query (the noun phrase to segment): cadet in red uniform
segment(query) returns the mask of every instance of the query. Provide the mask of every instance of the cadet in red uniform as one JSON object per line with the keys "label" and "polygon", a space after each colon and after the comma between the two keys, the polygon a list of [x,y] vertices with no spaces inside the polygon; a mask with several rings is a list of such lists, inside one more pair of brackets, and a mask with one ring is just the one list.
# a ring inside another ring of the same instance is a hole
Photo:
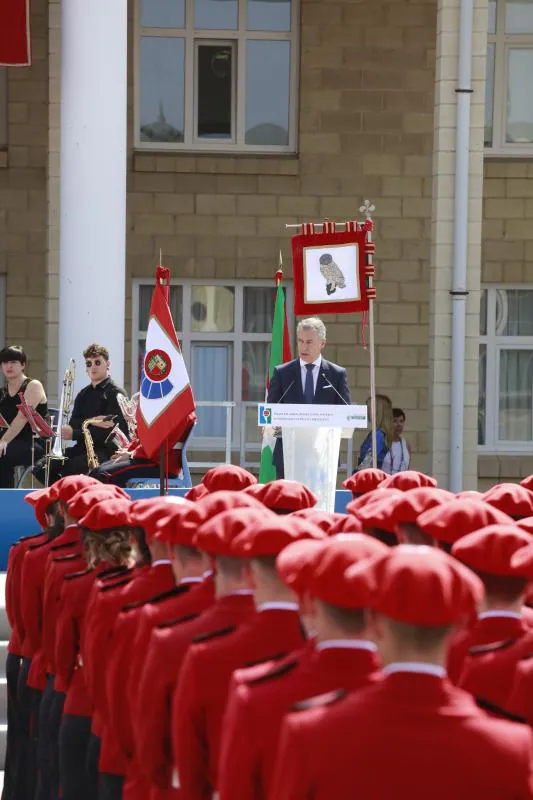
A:
{"label": "cadet in red uniform", "polygon": [[479,704],[496,713],[505,713],[515,677],[517,666],[523,656],[529,655],[533,650],[533,632],[522,616],[523,601],[529,578],[529,571],[527,567],[513,566],[512,557],[531,542],[531,537],[515,525],[492,525],[461,538],[452,548],[452,554],[478,574],[485,585],[485,600],[482,611],[470,633],[472,642],[478,638],[491,640],[488,644],[472,645],[462,666],[458,685],[473,694]]}
{"label": "cadet in red uniform", "polygon": [[379,493],[375,496],[376,502],[369,504],[362,509],[358,515],[365,527],[383,529],[395,535],[399,543],[436,545],[436,541],[417,526],[416,520],[423,512],[451,501],[455,496],[448,491],[434,487],[421,487],[405,491],[396,495],[392,498],[379,501]]}
{"label": "cadet in red uniform", "polygon": [[428,800],[471,800],[478,797],[488,800],[531,799],[533,738],[527,727],[488,718],[469,695],[447,682],[445,667],[446,648],[452,626],[474,612],[484,593],[481,581],[464,566],[436,548],[402,545],[368,562],[348,568],[347,581],[367,582],[369,602],[373,608],[372,622],[383,665],[384,679],[350,696],[340,690],[301,704],[302,710],[295,710],[285,720],[271,794],[272,800],[350,800],[354,798]]}
{"label": "cadet in red uniform", "polygon": [[[298,587],[312,597],[312,625],[315,631],[315,640],[302,650],[287,657],[281,664],[263,669],[259,674],[257,668],[238,670],[234,675],[224,720],[219,767],[219,800],[259,800],[268,796],[281,724],[284,716],[295,702],[343,686],[351,692],[368,684],[378,669],[377,646],[371,641],[364,610],[366,594],[359,598],[355,583],[348,588],[344,578],[347,567],[385,551],[387,546],[362,533],[355,535],[329,539],[317,546],[315,541],[307,540],[290,545],[278,557],[277,569],[284,578],[284,555],[292,562],[291,549],[297,548],[299,560],[306,564],[302,574],[296,572]],[[294,589],[294,565],[290,564],[285,582]],[[310,553],[304,556],[306,546]]]}
{"label": "cadet in red uniform", "polygon": [[[222,720],[225,708],[230,679],[234,670],[252,663],[281,657],[303,645],[305,638],[301,623],[296,595],[282,582],[275,569],[275,557],[291,542],[306,538],[322,539],[325,535],[319,528],[303,520],[270,518],[255,523],[233,542],[233,551],[238,557],[250,559],[250,584],[254,590],[254,599],[258,613],[255,619],[239,631],[222,636],[218,642],[209,641],[193,645],[188,651],[180,678],[172,712],[173,753],[179,783],[186,798],[204,798],[207,793],[216,791],[218,782],[217,774]],[[218,516],[212,523],[223,527],[228,523],[227,512]]]}
{"label": "cadet in red uniform", "polygon": [[[261,507],[239,508],[240,497],[234,493],[227,497],[227,505],[236,504],[234,508],[213,517],[195,531],[175,529],[161,530],[163,537],[171,536],[174,543],[184,543],[188,540],[202,555],[204,567],[213,562],[215,569],[215,603],[202,613],[184,615],[155,629],[152,635],[138,690],[135,715],[136,747],[137,758],[141,771],[152,790],[151,799],[166,797],[172,785],[171,718],[170,713],[173,695],[178,682],[182,664],[189,645],[198,637],[209,636],[213,631],[215,638],[221,630],[235,629],[239,625],[249,621],[255,613],[251,589],[247,586],[244,562],[232,555],[232,541],[256,521],[270,514]],[[223,524],[216,523],[219,518],[224,518]]]}

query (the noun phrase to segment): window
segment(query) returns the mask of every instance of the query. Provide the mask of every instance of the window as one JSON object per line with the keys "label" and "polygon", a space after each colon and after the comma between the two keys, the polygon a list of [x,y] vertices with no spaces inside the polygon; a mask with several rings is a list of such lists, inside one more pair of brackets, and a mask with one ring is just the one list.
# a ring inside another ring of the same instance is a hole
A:
{"label": "window", "polygon": [[493,287],[482,290],[480,340],[478,442],[482,450],[505,453],[530,452],[533,444],[533,287]]}
{"label": "window", "polygon": [[137,148],[233,152],[296,152],[296,77],[298,57],[298,0],[136,0],[136,73],[135,134]]}
{"label": "window", "polygon": [[[187,283],[172,282],[170,296],[170,306],[196,400],[212,402],[236,401],[232,419],[233,446],[241,450],[260,450],[260,441],[257,425],[256,405],[264,399],[266,376],[268,371],[275,293],[273,282],[259,282],[251,284],[217,281],[207,283],[192,281]],[[132,380],[133,392],[138,387],[143,358],[153,282],[134,282],[132,354],[133,373]],[[226,408],[216,407],[200,407],[194,437],[194,449],[223,449],[226,432]],[[293,307],[289,300],[287,308]]]}
{"label": "window", "polygon": [[496,154],[531,154],[533,150],[533,95],[530,84],[533,71],[533,0],[489,0],[489,18],[485,124],[485,148]]}

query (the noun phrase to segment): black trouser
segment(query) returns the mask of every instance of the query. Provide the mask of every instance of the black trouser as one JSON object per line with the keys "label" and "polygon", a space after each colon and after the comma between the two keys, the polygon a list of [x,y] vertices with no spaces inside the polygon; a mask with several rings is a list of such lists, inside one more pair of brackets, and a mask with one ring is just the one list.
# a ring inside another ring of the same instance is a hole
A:
{"label": "black trouser", "polygon": [[59,769],[58,738],[65,696],[54,691],[54,676],[48,674],[46,686],[41,701],[39,719],[39,737],[37,753],[38,773],[38,780],[36,796],[36,800],[58,800],[59,794]]}
{"label": "black trouser", "polygon": [[4,779],[2,795],[2,800],[16,800],[14,788],[17,761],[18,739],[17,710],[17,688],[21,662],[21,657],[12,653],[8,653],[5,666],[7,686],[7,729],[6,752],[4,770]]}
{"label": "black trouser", "polygon": [[28,686],[27,682],[32,660],[24,657],[18,679],[17,708],[19,741],[15,785],[15,800],[34,800],[36,786],[37,764],[37,750],[39,710],[42,693]]}
{"label": "black trouser", "polygon": [[[160,466],[153,461],[148,459],[132,459],[132,460],[116,462],[110,461],[101,464],[99,468],[90,472],[91,476],[106,484],[113,484],[124,488],[130,479],[136,478],[159,479],[160,475]],[[173,474],[168,475],[172,478],[176,476]]]}
{"label": "black trouser", "polygon": [[105,773],[100,773],[100,780],[98,800],[122,800],[123,793],[123,789],[125,778],[122,776]]}
{"label": "black trouser", "polygon": [[60,773],[62,800],[98,800],[98,781],[88,772],[87,765],[88,748],[91,732],[91,717],[68,715],[63,716],[59,734],[59,751]]}
{"label": "black trouser", "polygon": [[[87,454],[84,448],[77,445],[67,449],[67,458],[63,461],[59,459],[51,459],[50,464],[49,485],[51,485],[61,477],[69,475],[88,474],[89,468],[87,458]],[[36,466],[34,470],[35,477],[43,484],[46,482],[46,459],[42,459]],[[96,451],[96,455],[100,463],[109,459],[113,449],[100,449]]]}
{"label": "black trouser", "polygon": [[93,784],[94,785],[98,786],[99,780],[99,763],[101,744],[100,738],[91,732],[88,745],[86,767],[88,773]]}
{"label": "black trouser", "polygon": [[[5,455],[0,458],[0,488],[14,488],[14,470],[16,466],[22,466],[26,467],[32,464],[32,438],[21,438],[18,437],[8,444]],[[35,461],[41,458],[44,450],[41,440],[37,440],[35,444]]]}

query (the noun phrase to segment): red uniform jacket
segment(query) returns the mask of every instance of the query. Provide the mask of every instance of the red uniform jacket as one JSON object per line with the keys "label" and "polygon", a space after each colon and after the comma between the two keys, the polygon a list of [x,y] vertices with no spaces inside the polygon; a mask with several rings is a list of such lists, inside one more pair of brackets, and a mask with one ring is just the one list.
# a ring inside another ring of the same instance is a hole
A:
{"label": "red uniform jacket", "polygon": [[281,663],[255,674],[255,668],[236,671],[225,714],[219,765],[219,800],[262,800],[267,797],[272,777],[281,726],[285,715],[295,702],[342,687],[352,691],[368,685],[376,674],[379,666],[377,654],[369,649],[353,647],[330,647],[318,650],[314,644],[297,653],[289,656]]}
{"label": "red uniform jacket", "polygon": [[137,711],[134,717],[137,759],[142,772],[150,782],[164,791],[171,789],[172,775],[171,721],[172,702],[182,666],[190,644],[194,639],[215,630],[234,628],[250,621],[256,614],[252,594],[233,594],[219,598],[212,607],[192,620],[186,620],[181,624],[167,624],[155,629],[151,638],[148,655],[139,685]]}
{"label": "red uniform jacket", "polygon": [[524,618],[520,619],[515,617],[493,616],[475,620],[472,626],[462,631],[453,639],[448,653],[447,664],[448,677],[455,685],[459,682],[464,662],[468,655],[470,648],[482,646],[517,638],[531,626]]}
{"label": "red uniform jacket", "polygon": [[265,609],[256,615],[254,621],[236,633],[228,635],[217,641],[209,641],[195,645],[189,649],[184,663],[173,706],[172,721],[173,752],[178,781],[187,800],[204,798],[217,789],[217,777],[222,722],[232,673],[237,669],[258,662],[280,657],[303,646],[304,636],[299,616],[296,610]]}
{"label": "red uniform jacket", "polygon": [[324,698],[313,709],[289,714],[284,724],[270,799],[275,800],[352,800],[356,798],[378,800],[469,800],[530,800],[533,791],[532,772],[533,738],[528,727],[487,717],[468,694],[456,688],[446,680],[432,675],[398,672],[387,676],[372,687],[343,698],[340,692],[331,693],[329,707]]}
{"label": "red uniform jacket", "polygon": [[11,629],[11,633],[7,652],[20,656],[22,652],[22,646],[25,634],[21,611],[21,584],[22,566],[25,555],[30,545],[43,543],[48,540],[48,536],[45,532],[22,538],[10,548],[7,569],[5,592],[6,612]]}
{"label": "red uniform jacket", "polygon": [[23,625],[25,635],[22,645],[22,657],[31,658],[37,653],[41,646],[43,615],[43,602],[45,573],[48,556],[54,540],[48,540],[43,543],[30,545],[24,557],[22,565],[20,593],[20,602]]}
{"label": "red uniform jacket", "polygon": [[508,711],[510,695],[515,682],[518,665],[523,657],[531,655],[533,651],[533,631],[528,631],[519,637],[498,643],[471,649],[467,658],[464,663],[459,683],[460,687],[474,696],[479,705],[496,714]]}
{"label": "red uniform jacket", "polygon": [[530,726],[533,726],[533,656],[524,659],[518,664],[513,688],[508,703],[508,711],[512,714],[516,715],[527,721]]}

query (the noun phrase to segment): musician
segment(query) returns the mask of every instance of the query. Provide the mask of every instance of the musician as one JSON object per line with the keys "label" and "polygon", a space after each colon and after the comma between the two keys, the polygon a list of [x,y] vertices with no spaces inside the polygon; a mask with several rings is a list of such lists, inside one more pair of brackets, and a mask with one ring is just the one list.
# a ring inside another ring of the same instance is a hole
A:
{"label": "musician", "polygon": [[[83,353],[86,369],[90,383],[76,395],[69,423],[63,425],[61,430],[63,442],[76,441],[74,445],[66,449],[66,458],[63,463],[59,460],[52,460],[50,466],[50,484],[62,475],[85,474],[89,471],[86,443],[82,428],[84,420],[92,419],[89,429],[96,456],[100,463],[107,461],[116,450],[116,446],[107,438],[117,423],[126,436],[128,429],[117,400],[117,394],[125,394],[125,391],[114,383],[110,376],[110,360],[108,351],[103,345],[92,343]],[[43,473],[40,466],[37,476],[43,481]],[[114,420],[105,420],[109,416],[113,416]]]}
{"label": "musician", "polygon": [[[26,419],[17,407],[20,403],[19,393],[23,393],[27,403],[43,416],[47,415],[47,398],[41,381],[27,377],[25,371],[27,360],[26,354],[22,347],[14,345],[1,349],[0,354],[0,361],[6,385],[0,392],[0,413],[9,427],[5,429],[0,439],[0,488],[14,488],[14,466],[29,466],[32,462],[32,431]],[[38,438],[35,442],[35,458],[41,457],[44,451],[44,443]]]}

